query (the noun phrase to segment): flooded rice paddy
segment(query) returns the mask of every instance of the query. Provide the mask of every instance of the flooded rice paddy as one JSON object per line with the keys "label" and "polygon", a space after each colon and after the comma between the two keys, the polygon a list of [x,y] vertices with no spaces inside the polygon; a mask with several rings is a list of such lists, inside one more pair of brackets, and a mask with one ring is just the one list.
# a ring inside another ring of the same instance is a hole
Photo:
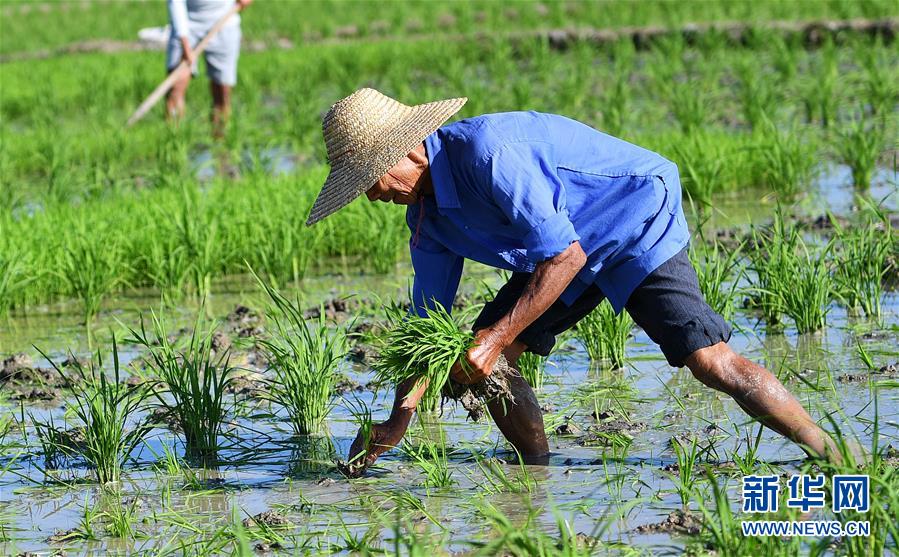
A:
{"label": "flooded rice paddy", "polygon": [[[393,552],[400,531],[439,541],[448,552],[469,552],[496,532],[487,526],[485,506],[491,506],[514,523],[525,523],[532,512],[539,527],[555,534],[558,516],[586,541],[600,540],[600,552],[679,554],[695,544],[688,535],[697,524],[679,518],[678,468],[672,439],[697,441],[700,463],[728,485],[731,505],[738,508],[740,468],[733,458],[758,445],[754,470],[791,474],[804,465],[804,452],[747,418],[733,401],[700,385],[686,369],[672,369],[646,335],[637,328],[627,344],[627,367],[615,371],[593,367],[577,339],[566,336],[548,360],[545,385],[539,392],[553,455],[545,465],[519,464],[492,423],[468,423],[464,410],[447,404],[440,415],[419,416],[406,439],[411,444],[444,439],[453,486],[426,488],[423,468],[403,450],[389,451],[363,479],[347,480],[336,471],[332,460],[345,456],[358,428],[343,401],[356,398],[370,407],[376,421],[387,417],[393,392],[371,387],[370,355],[362,348],[340,364],[344,378],[327,422],[327,437],[295,439],[285,418],[259,396],[254,383],[265,371],[252,337],[266,326],[251,317],[264,303],[260,288],[242,276],[217,283],[203,310],[219,324],[247,378],[232,395],[233,407],[216,461],[201,467],[184,461],[181,437],[160,423],[125,467],[125,478],[114,495],[87,480],[88,470],[78,458],[65,458],[51,471],[41,455],[31,419],[66,423],[65,391],[50,392],[46,400],[17,401],[8,384],[3,390],[6,421],[0,477],[0,554],[65,550],[65,554],[217,554],[216,532],[266,511],[273,528],[247,528],[247,541],[260,552],[365,554],[365,546]],[[877,422],[880,445],[892,445],[892,467],[899,456],[899,296],[894,290],[883,297],[883,321],[878,326],[833,304],[824,330],[813,334],[768,334],[755,313],[737,309],[731,346],[776,373],[818,421],[829,415],[842,430],[870,448]],[[93,348],[108,353],[110,333],[116,332],[122,366],[140,367],[141,351],[121,341],[128,327],[137,326],[139,312],[160,307],[155,291],[133,292],[104,305],[89,345],[75,304],[56,304],[11,317],[0,325],[0,354],[26,352],[36,368],[49,368],[32,344],[59,364],[71,352],[88,359]],[[378,320],[381,300],[404,300],[411,269],[404,263],[393,276],[375,277],[349,273],[311,277],[302,282],[303,303],[312,309],[325,301],[350,297],[347,311],[331,311],[336,320],[366,323]],[[795,210],[810,219],[828,210],[850,216],[857,202],[846,169],[834,166]],[[774,207],[743,195],[726,200],[711,214],[714,225],[724,228],[768,221]],[[501,279],[493,270],[469,265],[460,296],[467,306],[483,301],[485,285],[496,287]],[[881,170],[870,193],[895,218],[899,205],[894,171]],[[177,328],[191,324],[199,303],[190,301],[164,311]],[[105,530],[121,513],[131,513],[133,537],[116,537]],[[873,359],[873,371],[861,354]],[[135,425],[147,416],[134,416]]]}

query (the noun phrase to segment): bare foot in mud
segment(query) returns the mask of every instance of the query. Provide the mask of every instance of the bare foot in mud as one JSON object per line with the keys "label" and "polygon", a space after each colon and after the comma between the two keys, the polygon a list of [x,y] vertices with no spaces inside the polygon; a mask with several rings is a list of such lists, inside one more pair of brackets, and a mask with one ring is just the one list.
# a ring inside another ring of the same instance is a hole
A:
{"label": "bare foot in mud", "polygon": [[338,470],[348,477],[355,478],[362,476],[367,468],[376,461],[379,456],[388,450],[397,446],[402,439],[406,428],[388,422],[372,424],[369,442],[367,448],[364,432],[361,428],[350,448],[347,462],[337,462]]}

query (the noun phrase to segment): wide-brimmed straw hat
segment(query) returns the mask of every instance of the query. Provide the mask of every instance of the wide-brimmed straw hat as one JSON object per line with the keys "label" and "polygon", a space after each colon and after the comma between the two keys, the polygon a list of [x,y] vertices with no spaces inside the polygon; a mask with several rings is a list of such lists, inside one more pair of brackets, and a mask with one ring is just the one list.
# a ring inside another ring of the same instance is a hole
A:
{"label": "wide-brimmed straw hat", "polygon": [[310,226],[348,204],[359,195],[373,186],[375,182],[462,107],[468,98],[455,98],[411,106],[405,105],[373,89],[363,88],[334,104],[323,118],[322,125],[330,172],[312,208],[305,225]]}

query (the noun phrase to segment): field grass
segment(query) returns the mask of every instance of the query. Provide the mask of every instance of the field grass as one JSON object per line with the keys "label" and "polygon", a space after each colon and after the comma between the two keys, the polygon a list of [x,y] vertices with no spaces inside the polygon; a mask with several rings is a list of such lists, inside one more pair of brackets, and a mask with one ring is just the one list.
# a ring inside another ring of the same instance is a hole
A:
{"label": "field grass", "polygon": [[[566,27],[573,25],[608,27],[657,24],[672,25],[696,21],[749,21],[868,17],[881,17],[894,14],[894,6],[886,0],[834,0],[822,1],[802,0],[786,3],[767,0],[752,3],[690,0],[676,3],[648,0],[635,5],[628,2],[568,3],[556,0],[518,2],[512,7],[485,0],[462,1],[436,7],[424,0],[381,3],[363,1],[311,0],[303,3],[254,4],[244,16],[243,29],[247,39],[273,44],[279,39],[297,42],[338,39],[397,37],[412,34],[432,35]],[[8,0],[0,13],[3,19],[17,19],[18,25],[8,27],[0,44],[0,53],[33,52],[90,39],[136,40],[139,28],[163,25],[169,20],[165,6],[156,2],[145,1],[122,4],[114,2],[78,2],[40,3],[27,0]]]}
{"label": "field grass", "polygon": [[[0,143],[2,209],[0,220],[0,310],[77,297],[81,302],[88,323],[108,296],[124,289],[154,286],[173,302],[187,294],[203,297],[214,277],[243,272],[245,260],[277,286],[299,281],[330,258],[375,273],[390,272],[403,249],[404,224],[396,207],[369,207],[362,201],[311,229],[303,227],[304,216],[326,174],[318,115],[333,101],[364,83],[412,103],[465,93],[471,98],[460,115],[526,108],[566,114],[662,153],[679,164],[686,195],[708,208],[717,197],[746,187],[790,199],[807,192],[823,160],[844,160],[856,170],[856,182],[869,183],[872,165],[897,133],[896,111],[881,110],[870,124],[871,107],[890,102],[883,85],[899,81],[889,54],[892,47],[866,38],[848,37],[842,45],[808,51],[779,37],[761,35],[749,47],[736,50],[712,35],[691,46],[676,37],[647,52],[636,52],[624,42],[602,47],[578,43],[561,52],[538,40],[422,43],[378,42],[361,50],[351,45],[309,45],[292,52],[245,53],[232,126],[222,144],[209,145],[202,86],[191,97],[192,114],[179,128],[170,128],[155,114],[129,132],[120,123],[156,82],[155,53],[89,54],[63,59],[4,63],[0,69],[6,86],[0,92],[3,136],[17,139]],[[825,130],[820,111],[807,112],[807,74],[832,65],[840,66],[844,84],[827,97],[835,107]],[[201,181],[189,160],[208,158],[221,174]],[[777,89],[776,101],[738,109],[763,87]],[[275,176],[275,159],[287,152],[290,175]],[[398,70],[393,60],[447,59],[441,66],[415,62]],[[704,90],[701,104],[691,91]]]}

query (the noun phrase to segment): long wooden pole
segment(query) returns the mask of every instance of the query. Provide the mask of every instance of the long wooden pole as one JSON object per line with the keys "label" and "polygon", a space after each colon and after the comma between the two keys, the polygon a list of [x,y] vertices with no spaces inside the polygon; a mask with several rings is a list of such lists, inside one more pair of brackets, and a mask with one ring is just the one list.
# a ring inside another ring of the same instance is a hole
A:
{"label": "long wooden pole", "polygon": [[[127,121],[126,127],[130,127],[142,118],[168,91],[178,79],[180,79],[185,71],[189,72],[190,68],[184,59],[170,73],[141,104],[130,117]],[[209,43],[225,24],[230,17],[239,12],[241,8],[240,4],[235,3],[231,9],[211,27],[209,31],[197,45],[193,49],[195,60],[205,50]]]}

